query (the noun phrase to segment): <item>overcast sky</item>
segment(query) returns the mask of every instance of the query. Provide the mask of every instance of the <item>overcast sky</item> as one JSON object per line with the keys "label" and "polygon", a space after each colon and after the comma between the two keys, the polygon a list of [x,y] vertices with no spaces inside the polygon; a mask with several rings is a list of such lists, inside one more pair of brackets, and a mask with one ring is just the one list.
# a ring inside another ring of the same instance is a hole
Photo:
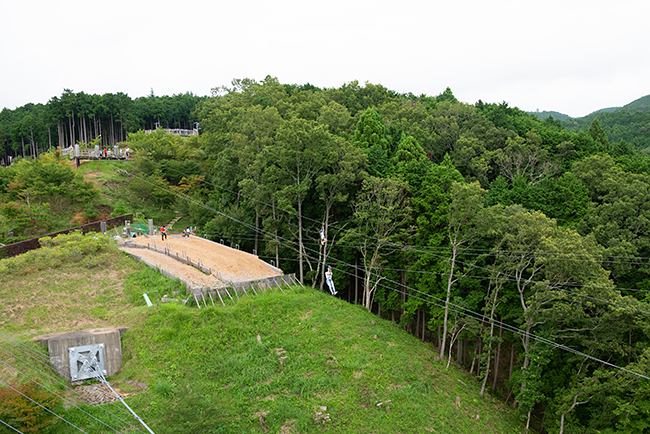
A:
{"label": "overcast sky", "polygon": [[337,87],[354,80],[382,85],[394,91],[436,96],[449,87],[461,102],[505,102],[525,110],[555,110],[577,118],[606,107],[621,106],[650,93],[650,2],[646,0],[579,0],[515,1],[497,0],[437,1],[332,0],[325,2],[282,0],[270,1],[244,0],[227,2],[200,0],[146,2],[137,0],[88,1],[0,0],[0,107],[15,108],[30,102],[45,103],[53,96],[60,96],[65,88],[95,94],[123,92],[134,98],[149,94],[170,95],[188,92],[207,96],[214,87],[229,85],[233,78],[263,79],[267,75],[276,76],[281,83],[312,84],[321,87]]}

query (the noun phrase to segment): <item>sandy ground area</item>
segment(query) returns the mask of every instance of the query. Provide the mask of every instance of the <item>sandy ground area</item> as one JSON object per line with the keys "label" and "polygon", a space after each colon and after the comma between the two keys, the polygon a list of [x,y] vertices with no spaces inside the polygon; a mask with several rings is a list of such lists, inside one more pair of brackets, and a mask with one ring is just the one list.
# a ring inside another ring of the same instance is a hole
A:
{"label": "sandy ground area", "polygon": [[184,252],[191,260],[195,262],[201,259],[204,266],[209,268],[213,271],[213,275],[208,276],[193,267],[186,265],[167,256],[147,249],[121,247],[126,251],[135,255],[140,256],[162,269],[194,285],[200,286],[217,287],[222,286],[215,271],[218,271],[223,282],[238,282],[259,279],[281,275],[278,270],[251,254],[224,246],[199,237],[192,236],[188,238],[177,235],[169,235],[166,241],[162,241],[159,235],[155,237],[142,236],[129,240],[134,243],[145,246],[149,243],[154,243],[158,249],[168,248],[180,255]]}
{"label": "sandy ground area", "polygon": [[217,288],[225,286],[223,282],[217,278],[215,274],[207,275],[197,269],[169,257],[163,254],[146,249],[122,247],[120,248],[130,254],[143,258],[147,263],[152,264],[159,268],[188,283],[193,287],[204,287]]}

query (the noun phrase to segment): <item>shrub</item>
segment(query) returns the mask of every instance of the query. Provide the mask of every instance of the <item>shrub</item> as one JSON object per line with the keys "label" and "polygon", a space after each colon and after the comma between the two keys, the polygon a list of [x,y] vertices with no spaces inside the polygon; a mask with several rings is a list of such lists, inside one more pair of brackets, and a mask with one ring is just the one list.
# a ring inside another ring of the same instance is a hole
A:
{"label": "shrub", "polygon": [[[8,388],[0,388],[0,419],[21,432],[25,433],[46,432],[54,427],[58,420],[52,413],[48,412],[45,408],[51,410],[59,404],[60,400],[57,396],[43,389],[37,384],[32,382],[22,384],[20,383],[10,383]],[[39,403],[42,407],[36,404],[35,402]]]}

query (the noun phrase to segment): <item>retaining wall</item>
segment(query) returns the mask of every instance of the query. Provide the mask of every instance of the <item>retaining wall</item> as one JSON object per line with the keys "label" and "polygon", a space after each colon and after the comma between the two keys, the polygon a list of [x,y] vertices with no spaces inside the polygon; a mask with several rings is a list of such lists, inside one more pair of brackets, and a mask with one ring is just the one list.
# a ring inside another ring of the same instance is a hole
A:
{"label": "retaining wall", "polygon": [[105,369],[107,377],[117,372],[122,367],[122,356],[121,341],[120,337],[129,329],[126,328],[101,328],[97,329],[84,330],[52,334],[34,338],[40,343],[47,346],[51,363],[56,370],[69,381],[74,382],[70,375],[70,367],[69,348],[93,344],[104,344]]}

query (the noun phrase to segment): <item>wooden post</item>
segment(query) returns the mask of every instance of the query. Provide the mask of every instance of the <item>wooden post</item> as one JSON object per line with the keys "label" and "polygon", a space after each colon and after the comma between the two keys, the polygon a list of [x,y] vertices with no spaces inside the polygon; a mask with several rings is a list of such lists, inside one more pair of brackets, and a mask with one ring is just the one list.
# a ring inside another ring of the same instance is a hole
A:
{"label": "wooden post", "polygon": [[225,306],[225,304],[220,294],[219,289],[216,289],[216,292],[219,297],[220,301],[221,301],[223,306]]}

